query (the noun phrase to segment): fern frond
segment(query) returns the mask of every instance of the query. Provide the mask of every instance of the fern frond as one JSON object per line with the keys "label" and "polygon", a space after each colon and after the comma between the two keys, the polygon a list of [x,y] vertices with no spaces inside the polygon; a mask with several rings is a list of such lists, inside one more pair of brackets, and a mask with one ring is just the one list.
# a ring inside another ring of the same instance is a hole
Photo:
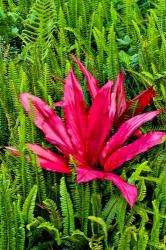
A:
{"label": "fern frond", "polygon": [[56,203],[53,200],[49,199],[45,199],[47,200],[43,201],[43,203],[46,209],[48,209],[51,223],[53,225],[58,229],[61,229],[62,227],[61,217],[60,212],[57,207]]}
{"label": "fern frond", "polygon": [[113,79],[115,80],[119,72],[119,65],[118,52],[118,48],[116,42],[116,34],[114,30],[114,26],[111,26],[108,37],[106,49],[107,57],[107,65],[108,79]]}
{"label": "fern frond", "polygon": [[153,206],[153,210],[154,214],[153,219],[153,226],[151,231],[151,235],[150,244],[151,244],[153,248],[151,249],[155,249],[155,248],[159,243],[159,239],[160,223],[160,219],[158,205],[156,201],[154,201],[152,202]]}
{"label": "fern frond", "polygon": [[109,226],[111,225],[113,220],[115,217],[119,202],[119,197],[115,196],[117,195],[112,195],[110,199],[106,204],[103,210],[101,215],[104,220],[105,222],[106,220],[106,224]]}
{"label": "fern frond", "polygon": [[23,213],[24,221],[27,223],[29,223],[33,221],[34,215],[35,202],[37,194],[37,187],[38,186],[34,185],[31,190],[25,201],[23,205],[23,211],[22,209]]}
{"label": "fern frond", "polygon": [[74,215],[73,206],[70,196],[70,194],[68,193],[64,177],[61,178],[60,188],[60,192],[61,198],[60,196],[61,204],[61,208],[63,219],[63,231],[64,235],[70,235],[75,229]]}
{"label": "fern frond", "polygon": [[90,188],[89,183],[85,183],[85,185],[83,184],[80,185],[80,190],[79,188],[80,192],[81,202],[81,212],[80,216],[81,224],[81,228],[85,235],[87,236],[88,234],[88,218],[90,211]]}

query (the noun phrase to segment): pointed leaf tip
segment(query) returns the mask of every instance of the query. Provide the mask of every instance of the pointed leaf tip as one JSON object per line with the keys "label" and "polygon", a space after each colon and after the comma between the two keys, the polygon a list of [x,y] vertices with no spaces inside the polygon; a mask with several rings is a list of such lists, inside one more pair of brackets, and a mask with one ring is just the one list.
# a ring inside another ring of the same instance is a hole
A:
{"label": "pointed leaf tip", "polygon": [[102,179],[110,181],[112,181],[115,186],[121,191],[121,193],[132,208],[135,203],[137,198],[137,187],[131,184],[127,183],[124,179],[117,175],[112,173],[109,173],[101,171],[97,171],[92,169],[87,166],[79,166],[81,167],[77,167],[76,172],[77,170],[77,183],[86,182],[94,180],[98,178],[98,179]]}
{"label": "pointed leaf tip", "polygon": [[63,158],[56,154],[50,150],[42,147],[36,144],[28,144],[29,149],[36,155],[39,162],[40,167],[49,171],[59,172],[61,173],[70,174],[71,172],[69,167]]}
{"label": "pointed leaf tip", "polygon": [[117,78],[114,88],[114,93],[115,91],[117,98],[116,96],[117,102],[116,119],[118,120],[119,117],[123,114],[126,109],[127,105],[126,96],[124,88],[124,75],[123,70],[121,70]]}
{"label": "pointed leaf tip", "polygon": [[145,152],[151,148],[163,142],[163,139],[166,134],[165,132],[161,132],[156,131],[152,132],[147,133],[149,134],[142,135],[140,138],[135,141],[127,145],[122,147],[117,150],[109,157],[104,166],[105,171],[113,171],[121,166],[123,163],[132,159],[139,154]]}
{"label": "pointed leaf tip", "polygon": [[157,110],[155,111],[147,112],[133,117],[124,122],[119,128],[117,132],[113,135],[107,143],[105,147],[102,152],[101,158],[101,162],[104,163],[104,161],[106,161],[111,154],[119,148],[123,146],[126,141],[136,132],[138,128],[144,124],[146,122],[152,119],[161,113],[161,110]]}
{"label": "pointed leaf tip", "polygon": [[88,88],[91,96],[92,98],[96,98],[95,97],[99,89],[98,82],[94,76],[90,73],[78,59],[75,55],[71,54],[72,57],[75,62],[76,62],[84,76],[85,76],[87,83]]}
{"label": "pointed leaf tip", "polygon": [[135,114],[139,114],[143,112],[143,111],[147,106],[148,105],[152,102],[153,98],[156,94],[156,91],[152,88],[155,86],[152,86],[146,90],[142,92],[134,98],[131,100],[127,102],[127,108],[125,114],[130,114],[130,109],[133,104],[136,103],[137,105],[136,104]]}
{"label": "pointed leaf tip", "polygon": [[117,175],[112,173],[107,173],[105,179],[108,180],[112,181],[114,184],[121,192],[123,196],[129,204],[131,208],[132,207],[133,207],[136,201],[138,193],[137,188],[136,186],[131,184],[127,183],[124,179]]}
{"label": "pointed leaf tip", "polygon": [[64,102],[63,108],[64,106],[64,111],[66,123],[67,130],[73,144],[76,150],[74,151],[78,154],[74,156],[76,156],[77,160],[79,160],[83,158],[85,153],[85,142],[87,134],[87,118],[88,120],[87,109],[86,104],[84,100],[83,92],[79,83],[77,79],[74,74],[73,70],[71,69],[67,77],[65,83],[64,94],[64,98],[63,102]]}

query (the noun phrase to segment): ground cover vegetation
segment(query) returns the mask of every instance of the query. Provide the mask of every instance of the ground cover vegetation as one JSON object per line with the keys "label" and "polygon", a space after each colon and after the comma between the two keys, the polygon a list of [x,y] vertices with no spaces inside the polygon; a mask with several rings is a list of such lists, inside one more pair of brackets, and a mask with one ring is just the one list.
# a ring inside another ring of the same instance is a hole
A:
{"label": "ground cover vegetation", "polygon": [[[121,68],[124,72],[125,82],[125,91],[129,101],[141,92],[152,86],[156,93],[151,104],[146,107],[145,112],[154,112],[158,109],[162,109],[161,113],[152,120],[146,123],[141,127],[139,132],[146,134],[152,131],[166,132],[166,115],[165,111],[166,97],[166,0],[143,1],[139,0],[67,0],[0,0],[0,141],[1,149],[0,156],[1,160],[0,175],[0,250],[21,250],[84,249],[101,250],[114,249],[121,250],[166,249],[166,152],[165,143],[161,143],[148,151],[123,164],[122,168],[116,169],[114,173],[120,176],[131,185],[137,185],[138,195],[135,205],[131,208],[119,191],[111,181],[97,179],[83,183],[77,184],[75,170],[69,175],[44,170],[40,168],[38,158],[27,148],[27,143],[37,144],[58,153],[45,139],[43,134],[34,124],[34,119],[27,116],[20,101],[19,93],[27,92],[39,97],[51,106],[61,118],[66,119],[62,107],[55,107],[54,103],[62,100],[64,93],[64,82],[72,66],[81,85],[87,106],[92,105],[85,78],[77,65],[72,58],[71,54],[75,55],[98,80],[100,89],[110,79],[116,80]],[[20,151],[20,157],[15,156],[3,146],[12,146]],[[70,170],[75,168],[75,159],[70,155],[69,162]],[[135,113],[137,106],[136,101],[131,107],[130,115]],[[31,157],[31,161],[26,159],[27,154]]]}

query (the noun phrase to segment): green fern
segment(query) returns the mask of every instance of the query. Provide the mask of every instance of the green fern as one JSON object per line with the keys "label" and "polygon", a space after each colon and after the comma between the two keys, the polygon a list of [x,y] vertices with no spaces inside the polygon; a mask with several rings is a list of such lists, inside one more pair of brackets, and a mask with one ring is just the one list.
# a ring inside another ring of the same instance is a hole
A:
{"label": "green fern", "polygon": [[106,204],[101,214],[102,217],[108,226],[110,226],[111,225],[113,220],[115,217],[119,202],[119,197],[115,196],[117,195],[112,195],[112,196],[108,202]]}
{"label": "green fern", "polygon": [[153,219],[153,225],[151,233],[151,237],[150,241],[151,249],[155,249],[156,247],[159,243],[159,239],[160,225],[160,219],[158,205],[156,201],[154,201],[153,202],[152,201],[154,214]]}
{"label": "green fern", "polygon": [[25,235],[24,222],[20,206],[20,196],[13,204],[12,199],[12,190],[10,186],[10,180],[4,175],[6,174],[1,174],[0,177],[0,204],[1,208],[0,213],[0,232],[1,230],[0,239],[0,249],[8,249],[17,250],[15,249],[23,250],[25,246]]}
{"label": "green fern", "polygon": [[15,220],[15,225],[16,237],[15,241],[16,249],[21,250],[23,250],[25,246],[25,230],[23,214],[21,210],[21,198],[22,197],[18,196],[18,201],[13,202],[13,213]]}
{"label": "green fern", "polygon": [[57,207],[56,203],[53,200],[49,199],[45,199],[47,200],[43,201],[43,203],[45,207],[45,209],[47,209],[49,213],[50,219],[50,220],[52,224],[55,228],[60,229],[62,228],[62,222],[60,212]]}
{"label": "green fern", "polygon": [[38,186],[34,185],[25,201],[23,205],[23,214],[25,222],[28,223],[32,222],[32,221],[34,217],[34,213],[35,203],[37,192],[37,187]]}
{"label": "green fern", "polygon": [[107,243],[108,239],[107,227],[106,223],[101,219],[103,218],[93,216],[89,216],[88,219],[91,221],[92,225],[92,229],[93,227],[92,231],[92,232],[96,231],[94,230],[93,226],[94,227],[93,223],[97,223],[95,224],[100,225],[101,229],[102,227],[103,234],[105,245],[105,249],[108,249],[108,247]]}
{"label": "green fern", "polygon": [[81,206],[80,213],[81,227],[81,229],[87,237],[88,233],[88,218],[90,211],[90,190],[89,183],[85,183],[87,184],[81,184],[80,187]]}
{"label": "green fern", "polygon": [[60,235],[60,234],[57,228],[50,223],[48,222],[44,222],[42,223],[37,227],[38,229],[47,231],[51,236],[52,234],[52,236],[57,244],[57,245],[61,245],[62,241]]}
{"label": "green fern", "polygon": [[75,228],[74,216],[73,205],[70,196],[70,194],[68,193],[64,177],[61,178],[60,188],[60,192],[61,198],[60,196],[61,204],[61,208],[63,219],[63,231],[64,235],[71,235]]}
{"label": "green fern", "polygon": [[25,29],[23,30],[22,37],[23,41],[27,44],[31,42],[35,42],[39,41],[44,43],[45,41],[48,45],[51,42],[53,33],[56,27],[55,23],[56,21],[56,9],[54,3],[54,1],[45,1],[37,0],[30,10],[30,15],[27,20],[24,21]]}
{"label": "green fern", "polygon": [[116,42],[116,35],[114,30],[114,26],[113,25],[110,29],[109,33],[108,38],[106,49],[107,55],[107,65],[108,79],[113,79],[115,80],[119,72],[119,67],[118,52],[118,48]]}

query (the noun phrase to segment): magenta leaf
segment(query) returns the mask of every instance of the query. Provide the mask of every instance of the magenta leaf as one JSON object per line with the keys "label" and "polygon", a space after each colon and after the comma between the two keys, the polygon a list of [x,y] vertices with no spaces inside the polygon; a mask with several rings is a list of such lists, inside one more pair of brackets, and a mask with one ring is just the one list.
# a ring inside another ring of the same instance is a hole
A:
{"label": "magenta leaf", "polygon": [[36,126],[42,130],[46,138],[46,140],[55,145],[64,155],[69,156],[69,154],[73,153],[72,145],[63,122],[49,106],[43,101],[39,98],[32,95],[28,93],[24,93],[20,95],[20,98],[23,106],[28,113],[33,119]]}
{"label": "magenta leaf", "polygon": [[114,91],[116,94],[117,101],[116,99],[117,106],[116,115],[117,119],[123,114],[126,109],[127,105],[126,96],[124,89],[124,74],[122,70],[121,70],[118,76],[114,87]]}
{"label": "magenta leaf", "polygon": [[105,179],[108,180],[112,181],[114,184],[121,192],[123,196],[132,208],[135,203],[137,198],[137,187],[134,185],[128,183],[123,179],[119,176],[115,174],[112,173],[108,173],[105,175]]}
{"label": "magenta leaf", "polygon": [[108,180],[113,182],[115,186],[119,187],[118,188],[121,192],[124,197],[130,205],[131,207],[135,204],[137,196],[137,187],[128,183],[119,176],[115,174],[99,171],[94,170],[89,168],[77,167],[77,181],[78,183],[91,181],[98,178]]}
{"label": "magenta leaf", "polygon": [[60,172],[62,173],[69,174],[71,173],[70,169],[68,165],[64,160],[64,159],[50,150],[42,147],[38,145],[34,144],[28,144],[28,146],[33,153],[36,154],[40,167],[47,170],[52,171]]}
{"label": "magenta leaf", "polygon": [[153,90],[153,86],[151,87],[146,90],[142,92],[137,96],[131,100],[127,102],[127,107],[128,105],[126,112],[124,113],[130,113],[130,108],[133,104],[133,103],[137,102],[136,111],[135,109],[135,114],[140,114],[145,109],[147,105],[151,103],[153,98],[156,94],[157,93]]}
{"label": "magenta leaf", "polygon": [[136,130],[146,122],[152,119],[159,114],[160,114],[161,110],[156,110],[158,111],[154,111],[141,114],[133,117],[123,123],[118,130],[110,139],[103,150],[101,157],[101,162],[103,163],[114,151],[123,146],[124,143],[133,135]]}
{"label": "magenta leaf", "polygon": [[59,101],[54,103],[54,107],[63,107],[64,106],[64,102],[63,101]]}
{"label": "magenta leaf", "polygon": [[89,162],[90,160],[90,164],[96,164],[99,158],[99,155],[104,144],[107,136],[108,136],[112,128],[113,121],[116,109],[116,98],[115,93],[111,93],[111,88],[113,83],[114,82],[110,81],[102,87],[99,91],[95,98],[89,111],[88,122],[88,130],[87,147],[88,153],[87,151]]}
{"label": "magenta leaf", "polygon": [[98,85],[98,81],[95,78],[83,65],[76,57],[77,56],[71,55],[74,60],[78,65],[81,71],[85,77],[87,82],[88,87],[91,97],[94,99],[99,89]]}
{"label": "magenta leaf", "polygon": [[123,147],[118,149],[109,157],[104,166],[104,170],[107,171],[112,171],[120,167],[123,163],[132,159],[139,154],[145,152],[149,149],[162,142],[164,136],[166,136],[166,133],[162,132],[150,132],[147,134],[143,135],[138,139],[132,143],[129,144]]}
{"label": "magenta leaf", "polygon": [[70,136],[72,142],[77,152],[77,156],[78,160],[85,158],[85,143],[87,136],[87,118],[88,120],[87,108],[84,99],[82,90],[72,70],[71,69],[66,80],[64,92],[64,112],[65,114],[67,131]]}
{"label": "magenta leaf", "polygon": [[[1,148],[8,149],[6,150],[12,154],[12,155],[17,157],[21,157],[22,155],[19,150],[13,147],[6,146]],[[28,161],[30,161],[31,160],[29,156],[30,155],[25,155],[25,159]]]}
{"label": "magenta leaf", "polygon": [[79,166],[76,168],[77,176],[77,182],[78,184],[84,182],[88,182],[94,180],[98,178],[104,179],[104,177],[105,173],[101,171],[97,171],[90,168],[90,167],[83,165],[85,166]]}
{"label": "magenta leaf", "polygon": [[21,157],[21,154],[18,149],[17,149],[13,147],[9,147],[7,146],[3,148],[7,149],[12,155],[19,157]]}

